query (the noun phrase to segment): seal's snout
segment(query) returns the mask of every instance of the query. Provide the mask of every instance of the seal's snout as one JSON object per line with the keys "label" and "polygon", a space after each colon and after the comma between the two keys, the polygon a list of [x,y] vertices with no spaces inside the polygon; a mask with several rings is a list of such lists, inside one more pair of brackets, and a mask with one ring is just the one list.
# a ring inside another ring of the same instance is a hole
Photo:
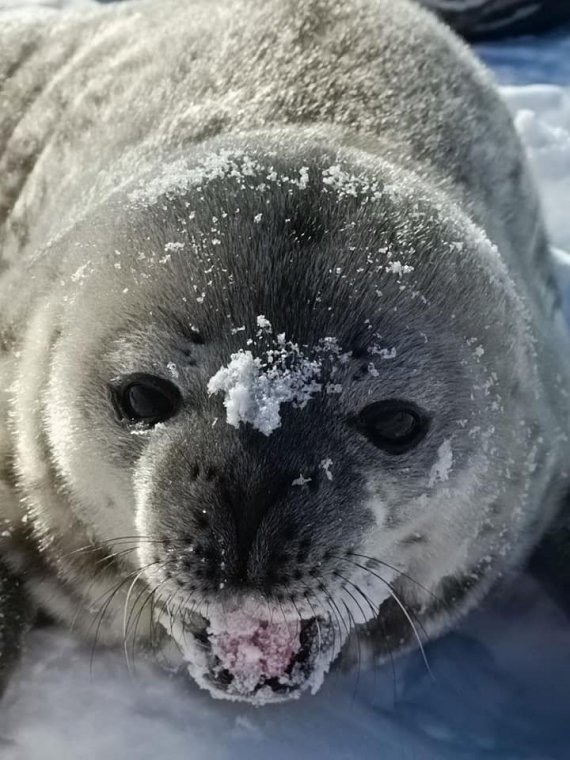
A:
{"label": "seal's snout", "polygon": [[187,547],[179,547],[178,557],[172,556],[176,573],[184,578],[191,578],[202,593],[210,593],[222,590],[257,590],[276,597],[290,595],[295,582],[307,581],[313,569],[313,576],[324,557],[312,557],[315,541],[307,521],[302,519],[303,514],[317,496],[318,486],[318,473],[307,468],[305,479],[307,483],[302,489],[296,484],[300,476],[294,472],[282,472],[271,477],[257,476],[250,472],[231,478],[215,467],[193,465],[190,469],[194,474],[191,497],[187,502],[192,525]]}

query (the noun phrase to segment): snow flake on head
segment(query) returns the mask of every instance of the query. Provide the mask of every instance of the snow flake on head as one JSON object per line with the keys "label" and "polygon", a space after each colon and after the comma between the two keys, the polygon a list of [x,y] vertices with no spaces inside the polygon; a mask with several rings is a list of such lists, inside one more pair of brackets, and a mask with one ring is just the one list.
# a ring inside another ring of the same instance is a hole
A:
{"label": "snow flake on head", "polygon": [[257,326],[262,330],[267,330],[265,331],[272,332],[272,327],[271,322],[263,315],[258,315],[256,319]]}
{"label": "snow flake on head", "polygon": [[[256,317],[258,339],[262,338],[271,343],[261,356],[255,356],[251,350],[240,349],[231,355],[229,364],[219,369],[210,379],[207,388],[209,394],[223,393],[227,423],[237,428],[242,423],[249,423],[256,429],[268,436],[281,425],[280,407],[284,403],[292,403],[295,408],[304,408],[312,398],[323,390],[322,376],[324,362],[332,360],[343,361],[350,354],[343,354],[335,338],[323,338],[311,352],[316,358],[311,358],[295,343],[286,340],[285,334],[281,333],[274,337],[272,324],[263,314]],[[341,393],[341,384],[335,384],[334,392]],[[254,341],[248,340],[246,344],[251,345]]]}
{"label": "snow flake on head", "polygon": [[334,461],[330,458],[326,458],[321,461],[319,466],[323,469],[328,480],[333,480],[333,476],[330,470]]}
{"label": "snow flake on head", "polygon": [[428,486],[431,487],[438,481],[444,482],[448,480],[452,468],[453,458],[451,443],[451,439],[446,439],[439,447],[437,451],[438,457],[430,471]]}
{"label": "snow flake on head", "polygon": [[174,362],[170,361],[172,362],[168,362],[166,366],[169,373],[174,379],[178,379],[179,377],[179,371],[177,366]]}
{"label": "snow flake on head", "polygon": [[300,473],[299,477],[293,480],[292,483],[293,486],[303,486],[311,482],[312,482],[312,478],[303,476],[303,475],[304,474]]}
{"label": "snow flake on head", "polygon": [[[198,189],[213,181],[230,178],[244,188],[257,176],[264,178],[256,189],[264,191],[269,183],[305,190],[309,184],[309,167],[303,166],[298,169],[298,177],[285,175],[277,171],[263,159],[238,150],[221,150],[206,154],[198,165],[194,165],[183,159],[164,165],[161,173],[150,180],[143,182],[128,195],[132,204],[153,204],[161,198],[183,194],[194,188]],[[263,217],[261,213],[254,215],[254,222],[259,223]]]}
{"label": "snow flake on head", "polygon": [[404,264],[398,261],[391,261],[385,268],[385,272],[396,274],[400,279],[403,275],[414,271],[414,267],[410,265]]}

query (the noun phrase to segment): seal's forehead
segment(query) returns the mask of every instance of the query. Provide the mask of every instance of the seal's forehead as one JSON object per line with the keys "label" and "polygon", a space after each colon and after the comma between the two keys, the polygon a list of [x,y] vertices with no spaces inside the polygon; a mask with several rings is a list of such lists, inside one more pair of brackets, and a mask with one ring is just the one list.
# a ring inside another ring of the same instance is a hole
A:
{"label": "seal's forehead", "polygon": [[[391,308],[408,296],[422,299],[413,281],[419,267],[418,250],[433,251],[444,237],[426,223],[427,211],[417,205],[407,213],[398,191],[386,179],[369,177],[361,168],[327,158],[288,162],[270,157],[236,156],[224,153],[206,158],[204,165],[170,177],[167,190],[156,177],[146,187],[132,192],[133,204],[125,233],[114,240],[115,251],[128,251],[141,280],[171,292],[170,302],[184,302],[187,311],[195,311],[197,321],[205,311],[210,322],[230,314],[237,326],[261,313],[287,313],[290,325],[296,317],[299,331],[308,325],[317,326],[321,337],[332,322],[354,324],[357,319],[344,317],[349,312],[371,321],[380,301]],[[140,205],[141,197],[153,205]]]}
{"label": "seal's forehead", "polygon": [[[94,237],[101,236],[94,244],[106,250],[94,267],[101,272],[100,286],[90,290],[99,301],[101,287],[115,292],[108,307],[124,325],[126,320],[150,330],[163,321],[177,321],[176,333],[197,332],[209,343],[222,343],[229,349],[245,329],[252,338],[259,314],[269,318],[276,333],[302,345],[315,345],[323,338],[334,337],[345,350],[392,350],[395,337],[411,345],[434,341],[442,334],[457,333],[465,340],[482,337],[480,298],[491,288],[502,287],[501,299],[485,299],[494,308],[505,303],[503,282],[494,270],[493,249],[472,224],[454,214],[435,192],[427,193],[420,182],[382,163],[367,166],[353,158],[315,150],[291,157],[282,153],[218,150],[191,164],[187,161],[165,169],[135,188],[110,225],[106,214]],[[83,262],[72,276],[78,278]]]}

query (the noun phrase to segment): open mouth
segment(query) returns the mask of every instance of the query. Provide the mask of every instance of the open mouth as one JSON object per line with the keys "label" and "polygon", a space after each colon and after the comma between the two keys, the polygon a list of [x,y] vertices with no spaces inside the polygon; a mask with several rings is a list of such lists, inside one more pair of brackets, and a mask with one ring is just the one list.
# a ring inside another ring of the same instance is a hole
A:
{"label": "open mouth", "polygon": [[289,700],[308,690],[314,693],[319,689],[329,668],[341,647],[339,633],[328,620],[315,617],[304,619],[283,618],[271,620],[242,608],[218,610],[207,619],[203,618],[199,630],[184,631],[181,636],[173,632],[190,674],[201,687],[207,689],[214,697],[245,701],[258,705]]}

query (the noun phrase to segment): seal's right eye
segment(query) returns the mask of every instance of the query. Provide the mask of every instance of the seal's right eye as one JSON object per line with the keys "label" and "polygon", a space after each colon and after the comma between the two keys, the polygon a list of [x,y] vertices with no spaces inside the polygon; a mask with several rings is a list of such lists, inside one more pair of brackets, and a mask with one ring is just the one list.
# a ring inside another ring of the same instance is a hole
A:
{"label": "seal's right eye", "polygon": [[356,427],[372,444],[390,454],[396,455],[405,453],[416,447],[427,433],[430,421],[428,415],[411,402],[390,399],[367,405],[352,422]]}
{"label": "seal's right eye", "polygon": [[122,421],[152,425],[165,421],[175,415],[181,405],[181,394],[177,387],[172,383],[160,377],[144,374],[136,374],[121,379],[112,386],[112,394],[115,407],[119,416]]}

